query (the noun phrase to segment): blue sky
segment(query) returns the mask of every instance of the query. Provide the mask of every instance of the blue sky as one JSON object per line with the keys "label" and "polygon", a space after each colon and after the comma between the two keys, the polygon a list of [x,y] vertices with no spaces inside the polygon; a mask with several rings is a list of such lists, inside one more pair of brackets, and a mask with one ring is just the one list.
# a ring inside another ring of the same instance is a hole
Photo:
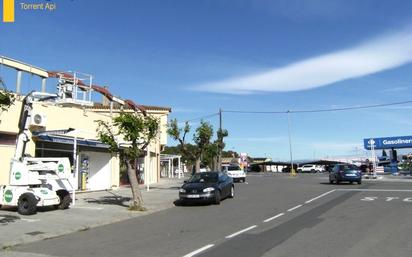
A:
{"label": "blue sky", "polygon": [[[275,111],[324,109],[409,101],[412,88],[412,36],[411,1],[359,1],[235,0],[195,1],[191,0],[155,1],[121,0],[117,1],[93,0],[32,0],[22,1],[16,0],[16,21],[12,23],[0,23],[0,54],[51,70],[74,70],[93,74],[97,84],[107,85],[114,94],[144,104],[172,107],[172,117],[180,121],[191,120],[194,127],[199,124],[197,118],[218,112],[219,107],[224,110]],[[291,131],[294,158],[301,159],[340,155],[351,155],[362,152],[363,138],[405,135],[411,135],[411,104],[379,108],[319,113],[291,113]],[[226,149],[247,153],[253,156],[269,156],[276,160],[289,160],[288,126],[286,114],[244,114],[223,112],[223,126],[230,131]],[[57,3],[56,11],[21,10],[20,3]],[[37,79],[25,76],[23,89],[39,88]],[[15,80],[5,68],[1,70],[8,86],[13,89]],[[205,119],[217,127],[218,117]],[[49,92],[54,90],[52,83],[48,83]],[[169,145],[176,144],[170,139]]]}

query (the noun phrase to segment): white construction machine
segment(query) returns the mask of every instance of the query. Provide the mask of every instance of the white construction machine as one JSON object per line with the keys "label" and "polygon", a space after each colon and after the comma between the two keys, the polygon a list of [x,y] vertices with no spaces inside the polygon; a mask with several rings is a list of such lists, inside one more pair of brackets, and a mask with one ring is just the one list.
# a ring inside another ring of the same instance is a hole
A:
{"label": "white construction machine", "polygon": [[37,207],[44,206],[53,206],[57,209],[66,209],[70,206],[71,200],[70,193],[74,190],[69,180],[72,176],[70,162],[68,158],[36,158],[25,156],[26,143],[30,141],[29,130],[30,124],[38,124],[45,121],[40,120],[46,118],[35,113],[32,117],[33,101],[45,101],[58,96],[50,94],[37,92],[30,92],[24,99],[22,103],[22,108],[19,121],[19,133],[17,138],[15,154],[11,161],[9,185],[0,185],[0,206],[16,206],[19,214],[24,215],[36,214]]}

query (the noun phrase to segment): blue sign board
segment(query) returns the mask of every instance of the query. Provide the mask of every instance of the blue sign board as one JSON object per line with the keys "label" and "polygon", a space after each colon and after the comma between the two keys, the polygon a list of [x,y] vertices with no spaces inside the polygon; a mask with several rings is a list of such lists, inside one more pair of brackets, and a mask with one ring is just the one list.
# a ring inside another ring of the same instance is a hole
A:
{"label": "blue sign board", "polygon": [[412,148],[412,136],[399,136],[397,137],[373,138],[370,138],[364,139],[364,148],[368,150],[372,150],[372,144],[374,149],[381,149],[402,148]]}

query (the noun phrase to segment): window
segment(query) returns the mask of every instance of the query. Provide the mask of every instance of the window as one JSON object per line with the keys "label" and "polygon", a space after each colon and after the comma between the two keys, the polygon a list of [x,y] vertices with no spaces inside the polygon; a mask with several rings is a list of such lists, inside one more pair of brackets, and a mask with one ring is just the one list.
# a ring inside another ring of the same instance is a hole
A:
{"label": "window", "polygon": [[16,143],[16,137],[18,137],[14,134],[0,133],[0,145],[15,145]]}

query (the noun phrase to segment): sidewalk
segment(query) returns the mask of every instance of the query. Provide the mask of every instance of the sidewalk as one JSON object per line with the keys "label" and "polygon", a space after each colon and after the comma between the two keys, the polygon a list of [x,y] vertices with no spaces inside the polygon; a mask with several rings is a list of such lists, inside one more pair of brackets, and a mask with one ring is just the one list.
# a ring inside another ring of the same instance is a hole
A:
{"label": "sidewalk", "polygon": [[0,251],[8,248],[13,245],[31,242],[43,239],[55,237],[79,231],[83,231],[95,227],[149,214],[170,208],[174,206],[173,202],[178,198],[178,189],[182,185],[184,178],[176,179],[162,178],[159,183],[151,185],[148,192],[144,186],[141,187],[144,202],[144,206],[149,210],[144,212],[133,212],[128,210],[129,202],[131,198],[131,191],[130,187],[122,187],[117,190],[77,193],[75,205],[66,210],[54,210],[50,208],[39,209],[37,214],[29,216],[20,215],[13,209],[2,207],[0,210]]}
{"label": "sidewalk", "polygon": [[368,180],[372,180],[370,181],[377,180],[389,182],[412,182],[412,177],[411,175],[407,175],[401,174],[395,176],[391,174],[377,174],[376,178],[375,178],[371,175],[365,175],[364,174],[363,179]]}

